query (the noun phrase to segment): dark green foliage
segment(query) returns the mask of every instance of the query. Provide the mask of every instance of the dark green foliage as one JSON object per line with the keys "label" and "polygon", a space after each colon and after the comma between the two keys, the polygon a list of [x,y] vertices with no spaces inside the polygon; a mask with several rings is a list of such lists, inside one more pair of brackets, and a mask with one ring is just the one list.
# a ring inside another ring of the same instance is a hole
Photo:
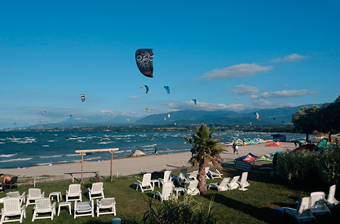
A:
{"label": "dark green foliage", "polygon": [[216,221],[212,214],[212,210],[211,209],[212,205],[212,201],[209,203],[204,203],[195,201],[193,197],[185,195],[180,201],[174,197],[170,198],[169,200],[165,201],[158,205],[154,204],[154,200],[150,197],[147,201],[144,197],[144,199],[148,204],[149,208],[144,215],[141,223],[146,224],[174,224],[172,223],[181,224],[211,224],[216,223]]}
{"label": "dark green foliage", "polygon": [[337,184],[337,186],[340,182],[340,150],[339,146],[336,146],[336,147],[328,149],[320,158],[318,162],[318,170],[321,177],[327,184]]}
{"label": "dark green foliage", "polygon": [[283,178],[291,182],[299,183],[303,184],[316,182],[318,181],[322,181],[326,184],[338,184],[340,181],[340,150],[338,146],[337,147],[331,148],[323,152],[310,152],[306,151],[302,152],[298,151],[289,153],[284,153],[278,156],[278,169]]}

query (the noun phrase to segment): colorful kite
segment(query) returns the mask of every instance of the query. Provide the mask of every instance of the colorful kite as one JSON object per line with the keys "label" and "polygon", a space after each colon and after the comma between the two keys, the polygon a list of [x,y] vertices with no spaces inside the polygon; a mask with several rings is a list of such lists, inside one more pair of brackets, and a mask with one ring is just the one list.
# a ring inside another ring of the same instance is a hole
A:
{"label": "colorful kite", "polygon": [[168,118],[170,118],[170,114],[168,114]]}
{"label": "colorful kite", "polygon": [[197,99],[192,99],[192,100],[196,106],[197,101],[195,100]]}
{"label": "colorful kite", "polygon": [[85,95],[84,94],[80,94],[81,98],[81,101],[84,102],[85,100]]}
{"label": "colorful kite", "polygon": [[42,115],[44,116],[46,112],[47,111],[42,111]]}
{"label": "colorful kite", "polygon": [[146,111],[148,111],[148,108],[145,108]]}
{"label": "colorful kite", "polygon": [[70,115],[70,119],[72,119],[72,115]]}
{"label": "colorful kite", "polygon": [[260,116],[259,115],[256,111],[254,114],[256,114],[256,120],[258,120]]}
{"label": "colorful kite", "polygon": [[164,87],[166,90],[168,94],[170,94],[170,90],[169,86],[164,86]]}
{"label": "colorful kite", "polygon": [[152,49],[138,49],[135,54],[135,55],[137,66],[141,73],[146,76],[152,78],[153,76],[153,55]]}
{"label": "colorful kite", "polygon": [[146,95],[148,93],[149,89],[150,88],[146,85],[142,85],[141,88],[145,87],[146,89]]}

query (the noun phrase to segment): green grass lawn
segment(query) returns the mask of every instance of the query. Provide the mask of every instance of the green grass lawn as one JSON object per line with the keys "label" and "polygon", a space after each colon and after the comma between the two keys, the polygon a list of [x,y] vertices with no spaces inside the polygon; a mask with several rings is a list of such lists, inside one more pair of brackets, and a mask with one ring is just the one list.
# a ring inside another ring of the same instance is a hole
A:
{"label": "green grass lawn", "polygon": [[[249,172],[248,181],[250,183],[249,190],[244,192],[237,190],[219,192],[213,189],[209,190],[207,194],[203,196],[197,195],[192,197],[197,201],[208,204],[213,198],[213,213],[217,223],[295,223],[295,221],[291,216],[285,215],[281,218],[281,213],[277,212],[273,212],[273,208],[285,206],[295,208],[295,203],[299,197],[309,196],[312,191],[324,191],[327,195],[329,186],[325,185],[307,183],[303,186],[298,186],[284,182],[281,178],[269,177],[265,175],[262,176],[257,167],[267,162],[257,162],[256,166]],[[151,196],[150,190],[144,193],[135,190],[132,184],[137,180],[142,180],[142,175],[132,175],[127,177],[115,178],[112,183],[108,177],[100,178],[104,185],[104,191],[105,197],[115,197],[116,203],[117,217],[123,219],[122,223],[139,223],[148,208],[147,202]],[[53,222],[49,219],[35,220],[35,223],[99,223],[111,223],[112,215],[103,215],[93,218],[90,216],[73,218],[73,215],[69,215],[67,207],[63,207],[59,216],[55,216]],[[72,184],[71,180],[61,180],[49,182],[36,183],[36,187],[44,191],[46,196],[55,191],[62,191],[63,201],[65,201],[65,192],[68,188],[68,184]],[[332,215],[317,216],[317,221],[313,223],[340,223],[340,205],[330,211],[332,211]],[[82,187],[83,201],[89,201],[87,192],[87,188],[94,182],[94,177],[85,179]],[[232,177],[236,175],[241,175],[241,171],[236,171],[232,166],[223,168],[223,177]],[[34,205],[30,205],[27,209],[27,216],[22,223],[31,223]],[[28,192],[28,188],[33,188],[32,184],[21,183],[18,188],[19,192]],[[157,172],[152,174],[152,179],[163,178],[163,172]],[[207,183],[212,183],[220,181],[221,179],[207,180]],[[188,172],[199,169],[197,167],[188,167]],[[179,174],[180,168],[172,171],[172,174]],[[153,199],[156,206],[161,204],[157,199]],[[335,198],[340,199],[338,191]],[[1,193],[0,197],[5,197],[5,193]],[[162,191],[157,186],[155,191]],[[72,202],[72,214],[73,210],[74,202]],[[212,166],[211,170],[216,170]],[[12,191],[16,191],[17,189],[12,189]]]}

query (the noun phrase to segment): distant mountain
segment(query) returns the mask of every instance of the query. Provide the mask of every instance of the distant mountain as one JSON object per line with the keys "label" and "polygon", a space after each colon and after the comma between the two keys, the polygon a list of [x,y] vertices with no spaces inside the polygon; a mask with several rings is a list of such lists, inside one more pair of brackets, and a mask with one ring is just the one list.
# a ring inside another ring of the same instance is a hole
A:
{"label": "distant mountain", "polygon": [[[125,126],[148,125],[193,125],[202,124],[200,123],[219,125],[248,125],[252,122],[252,125],[273,125],[292,124],[292,115],[303,106],[299,106],[297,107],[287,107],[272,109],[246,110],[237,112],[225,110],[211,111],[192,111],[188,110],[157,114],[150,115],[142,118],[138,117],[126,116],[100,115],[83,117],[84,118],[76,118],[68,119],[63,122],[52,124],[47,124],[31,126],[30,128],[37,129],[60,128],[88,127],[111,126]],[[256,121],[256,112],[260,114],[260,118]],[[303,105],[307,107],[312,105]]]}
{"label": "distant mountain", "polygon": [[[292,115],[303,106],[299,106],[297,107],[288,107],[272,109],[261,109],[256,111],[248,112],[251,110],[237,112],[233,111],[224,110],[214,111],[189,111],[191,110],[180,111],[162,114],[158,114],[150,115],[137,121],[133,124],[142,125],[167,125],[176,123],[176,125],[201,124],[200,123],[220,125],[248,125],[250,122],[254,125],[280,125],[285,124],[292,123]],[[260,117],[257,121],[255,112],[259,113]],[[310,106],[309,104],[304,106]],[[167,116],[170,115],[170,118]]]}

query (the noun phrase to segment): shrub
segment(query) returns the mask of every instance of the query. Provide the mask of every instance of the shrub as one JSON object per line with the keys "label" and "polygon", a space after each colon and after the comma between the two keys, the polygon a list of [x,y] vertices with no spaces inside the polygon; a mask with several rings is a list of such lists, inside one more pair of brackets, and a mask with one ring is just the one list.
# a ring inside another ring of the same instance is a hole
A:
{"label": "shrub", "polygon": [[167,224],[174,224],[172,223],[181,224],[209,224],[216,223],[215,219],[212,215],[211,207],[212,201],[207,205],[202,203],[197,202],[190,196],[185,195],[180,201],[174,197],[173,197],[166,201],[164,201],[159,205],[155,205],[152,198],[149,199],[148,204],[149,208],[144,215],[141,223],[146,224],[154,224],[158,223]]}
{"label": "shrub", "polygon": [[320,175],[324,182],[328,184],[336,184],[338,185],[340,181],[340,150],[339,146],[337,146],[327,150],[322,156],[321,154],[318,164],[319,169],[318,170]]}
{"label": "shrub", "polygon": [[288,153],[283,153],[278,156],[278,162],[277,160],[278,168],[279,172],[283,177],[291,182],[299,182],[304,183],[302,182],[308,181],[315,177],[315,174],[318,174],[317,161],[320,154],[319,152],[306,152],[295,151]]}
{"label": "shrub", "polygon": [[339,147],[335,147],[322,153],[321,152],[295,151],[288,153],[284,153],[278,156],[278,169],[283,178],[288,180],[289,182],[302,183],[314,182],[319,179],[324,182],[328,184],[338,184],[340,179],[340,151]]}

